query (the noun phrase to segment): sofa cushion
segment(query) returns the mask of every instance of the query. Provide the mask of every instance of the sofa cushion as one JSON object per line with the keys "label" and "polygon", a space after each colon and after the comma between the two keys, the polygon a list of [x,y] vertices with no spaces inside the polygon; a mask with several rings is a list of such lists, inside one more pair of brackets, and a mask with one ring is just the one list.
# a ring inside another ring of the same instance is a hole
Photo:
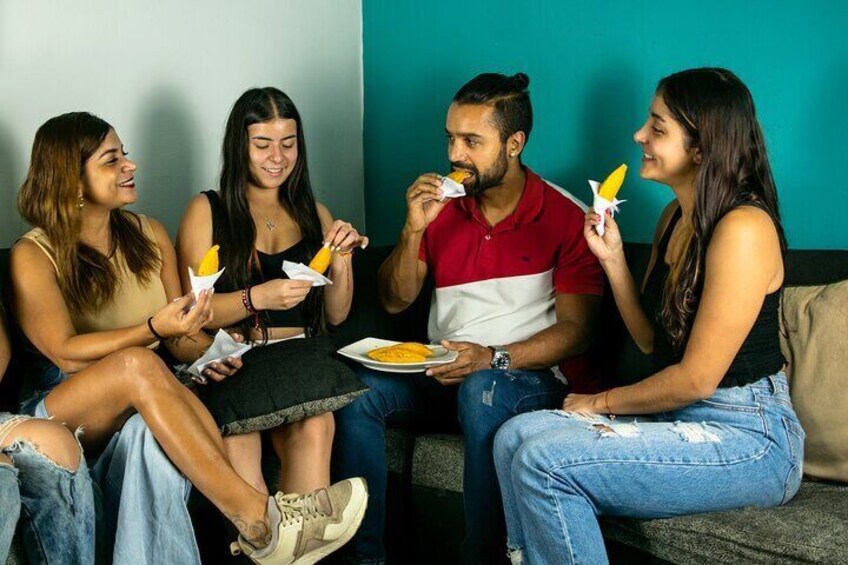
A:
{"label": "sofa cushion", "polygon": [[804,471],[808,476],[848,482],[848,395],[846,389],[848,380],[848,280],[829,285],[787,288],[783,293],[781,320],[781,340],[784,354],[789,362],[789,378],[791,395],[796,412],[806,433]]}
{"label": "sofa cushion", "polygon": [[848,487],[834,483],[804,480],[799,492],[788,505],[769,509],[753,508],[664,519],[644,520],[617,518],[604,518],[602,525],[605,536],[617,541],[679,564],[703,565],[707,563],[747,563],[778,564],[813,563],[842,564],[848,562]]}
{"label": "sofa cushion", "polygon": [[424,434],[416,437],[414,451],[412,457],[412,484],[460,493],[463,491],[464,443],[462,436],[457,434]]}
{"label": "sofa cushion", "polygon": [[9,549],[9,553],[7,558],[6,565],[25,565],[28,561],[26,555],[25,549],[23,545],[22,536],[20,532],[20,528],[19,527]]}

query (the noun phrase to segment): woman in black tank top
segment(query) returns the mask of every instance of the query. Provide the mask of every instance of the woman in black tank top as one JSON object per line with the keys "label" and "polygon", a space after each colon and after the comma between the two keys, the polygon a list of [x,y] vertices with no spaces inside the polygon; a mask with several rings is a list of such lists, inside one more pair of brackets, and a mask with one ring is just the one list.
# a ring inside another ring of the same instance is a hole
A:
{"label": "woman in black tank top", "polygon": [[536,413],[508,421],[497,436],[495,454],[507,517],[510,550],[526,556],[530,562],[602,562],[605,548],[595,516],[614,515],[647,518],[712,511],[751,505],[773,506],[790,500],[800,485],[804,433],[791,407],[779,343],[778,310],[786,245],[778,211],[777,195],[750,92],[737,77],[725,69],[696,69],[671,75],[660,82],[646,122],[633,137],[642,149],[641,177],[670,186],[676,199],[661,214],[642,297],[626,264],[620,232],[612,217],[607,217],[604,237],[595,232],[601,218],[590,209],[583,234],[608,275],[617,305],[630,334],[642,351],[653,356],[656,373],[637,383],[593,395],[567,395],[561,415]]}
{"label": "woman in black tank top", "polygon": [[[368,243],[349,223],[333,219],[326,207],[314,200],[310,183],[302,121],[292,100],[276,88],[249,89],[236,101],[228,119],[223,145],[223,162],[219,190],[204,193],[192,199],[180,225],[177,246],[184,286],[190,285],[187,275],[189,265],[195,268],[208,248],[217,243],[224,273],[216,284],[213,305],[215,316],[208,329],[227,328],[236,330],[258,345],[244,357],[244,367],[224,383],[216,373],[210,373],[211,382],[199,392],[225,433],[231,433],[208,396],[226,383],[236,411],[254,414],[250,429],[267,431],[271,444],[282,461],[279,489],[290,494],[308,492],[329,485],[329,466],[334,427],[333,413],[325,411],[294,422],[279,418],[279,405],[270,406],[276,416],[255,412],[274,395],[270,389],[278,386],[296,386],[293,374],[262,375],[252,384],[244,381],[250,358],[260,347],[266,353],[294,343],[264,344],[304,336],[307,342],[293,344],[302,348],[308,342],[326,348],[327,326],[338,325],[348,316],[353,294],[352,250]],[[260,490],[266,489],[261,467],[261,445],[259,433],[238,431],[224,438],[227,453],[240,475]],[[307,264],[325,242],[334,250],[328,276],[335,284],[313,287],[311,281],[291,280],[282,270],[283,260]],[[323,367],[334,362],[324,354],[321,366],[305,368],[283,352],[275,361],[280,371],[313,370],[307,381],[321,380]]]}

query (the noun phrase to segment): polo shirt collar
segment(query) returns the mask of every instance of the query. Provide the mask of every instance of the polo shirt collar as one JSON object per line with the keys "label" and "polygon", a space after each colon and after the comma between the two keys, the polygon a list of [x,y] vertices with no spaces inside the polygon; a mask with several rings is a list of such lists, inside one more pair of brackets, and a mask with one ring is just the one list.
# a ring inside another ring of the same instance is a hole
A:
{"label": "polo shirt collar", "polygon": [[[498,231],[512,228],[520,224],[528,223],[536,219],[541,212],[543,206],[545,182],[529,168],[524,166],[525,183],[522,195],[514,212],[491,229]],[[479,208],[476,197],[468,196],[459,199],[458,204],[463,210],[484,226],[488,227],[488,223]]]}

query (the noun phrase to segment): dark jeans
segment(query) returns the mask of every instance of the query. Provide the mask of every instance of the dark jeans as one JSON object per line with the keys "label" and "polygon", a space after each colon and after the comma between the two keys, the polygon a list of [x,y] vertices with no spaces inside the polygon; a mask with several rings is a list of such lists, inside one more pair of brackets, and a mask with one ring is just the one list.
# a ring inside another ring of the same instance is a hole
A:
{"label": "dark jeans", "polygon": [[565,385],[553,376],[552,371],[485,370],[472,373],[460,386],[446,386],[423,374],[391,374],[361,368],[358,375],[370,388],[367,393],[337,412],[333,457],[334,479],[362,475],[368,482],[370,496],[368,508],[362,525],[347,550],[360,558],[379,562],[385,559],[383,541],[387,471],[384,434],[386,423],[419,431],[447,428],[458,419],[465,438],[464,492],[465,522],[464,561],[471,563],[487,562],[489,548],[503,548],[504,540],[495,539],[502,530],[502,510],[493,457],[494,436],[501,424],[518,414],[535,410],[559,407],[565,394]]}

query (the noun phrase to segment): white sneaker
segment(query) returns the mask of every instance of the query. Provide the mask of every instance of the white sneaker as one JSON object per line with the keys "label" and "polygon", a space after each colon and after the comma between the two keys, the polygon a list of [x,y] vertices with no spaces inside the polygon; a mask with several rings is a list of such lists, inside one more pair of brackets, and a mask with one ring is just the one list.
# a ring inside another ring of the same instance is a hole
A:
{"label": "white sneaker", "polygon": [[266,548],[256,549],[239,535],[238,543],[241,549],[253,562],[265,565],[311,565],[338,549],[351,539],[361,524],[367,505],[368,494],[366,481],[361,478],[347,479],[304,495],[278,493],[268,501],[268,514],[271,525],[272,540]]}

